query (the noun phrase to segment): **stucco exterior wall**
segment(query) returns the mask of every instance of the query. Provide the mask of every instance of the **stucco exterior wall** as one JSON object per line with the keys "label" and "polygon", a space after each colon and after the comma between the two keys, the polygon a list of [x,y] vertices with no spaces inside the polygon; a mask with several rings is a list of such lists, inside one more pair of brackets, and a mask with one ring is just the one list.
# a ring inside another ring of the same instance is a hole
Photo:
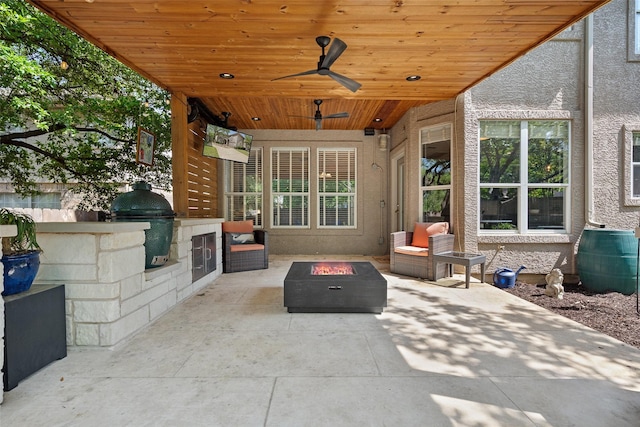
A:
{"label": "stucco exterior wall", "polygon": [[[253,147],[263,147],[264,175],[263,201],[265,210],[264,227],[269,233],[270,254],[351,254],[380,255],[387,252],[389,231],[387,223],[388,201],[388,149],[383,151],[378,148],[378,135],[365,136],[363,131],[334,131],[328,130],[314,131],[258,130],[250,130],[253,137]],[[317,166],[317,148],[333,148],[353,147],[357,148],[357,213],[356,228],[318,228],[317,207],[317,177],[319,172]],[[271,155],[270,150],[274,147],[310,147],[310,196],[309,205],[310,221],[309,228],[296,229],[271,227]]]}
{"label": "stucco exterior wall", "polygon": [[640,131],[640,92],[637,87],[640,80],[640,62],[627,61],[627,34],[628,0],[614,0],[594,14],[594,44],[593,48],[594,62],[594,131],[593,135],[594,153],[593,179],[594,183],[594,219],[606,224],[607,228],[632,229],[638,224],[640,199],[630,200],[630,191],[631,131]]}
{"label": "stucco exterior wall", "polygon": [[[489,272],[501,267],[527,266],[526,273],[545,274],[553,268],[561,268],[565,274],[577,274],[576,255],[582,230],[589,226],[588,219],[612,228],[633,230],[639,221],[640,199],[631,198],[631,131],[640,131],[640,92],[635,89],[640,78],[640,62],[627,61],[627,56],[629,0],[614,0],[593,14],[593,109],[586,103],[589,85],[585,71],[589,69],[586,21],[581,21],[483,81],[454,100],[427,105],[413,109],[393,128],[392,153],[405,148],[407,155],[406,229],[411,229],[421,207],[418,177],[419,131],[423,126],[449,122],[454,124],[452,158],[452,224],[456,237],[456,249],[484,253],[491,262]],[[487,234],[479,231],[479,121],[492,119],[525,120],[570,120],[570,196],[568,233]],[[593,167],[586,169],[588,119],[593,125]],[[593,200],[593,211],[587,219],[589,193]],[[593,188],[587,188],[587,174],[593,177]],[[400,135],[400,129],[406,130],[407,135]]]}
{"label": "stucco exterior wall", "polygon": [[[558,37],[529,53],[468,91],[465,97],[465,165],[464,174],[467,184],[464,188],[465,214],[465,251],[480,252],[494,259],[489,271],[502,267],[518,268],[521,264],[527,266],[527,273],[545,274],[554,268],[560,268],[567,274],[575,273],[575,253],[584,221],[584,133],[583,88],[584,84],[583,59],[583,23],[578,23]],[[478,183],[479,143],[479,121],[492,119],[523,120],[558,119],[569,120],[571,124],[570,159],[570,188],[571,208],[568,217],[570,225],[569,234],[531,234],[493,235],[479,234],[479,187]]]}

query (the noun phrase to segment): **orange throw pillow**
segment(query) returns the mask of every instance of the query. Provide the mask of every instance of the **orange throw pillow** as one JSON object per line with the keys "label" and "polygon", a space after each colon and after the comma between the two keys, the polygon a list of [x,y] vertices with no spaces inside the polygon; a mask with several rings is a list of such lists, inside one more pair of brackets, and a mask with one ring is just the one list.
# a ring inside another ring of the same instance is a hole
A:
{"label": "orange throw pillow", "polygon": [[421,247],[428,248],[429,242],[429,236],[448,233],[449,225],[447,222],[428,223],[421,223],[417,222],[419,223],[415,223],[413,235],[411,246]]}
{"label": "orange throw pillow", "polygon": [[227,221],[222,223],[222,233],[253,233],[253,220],[246,220],[244,221]]}

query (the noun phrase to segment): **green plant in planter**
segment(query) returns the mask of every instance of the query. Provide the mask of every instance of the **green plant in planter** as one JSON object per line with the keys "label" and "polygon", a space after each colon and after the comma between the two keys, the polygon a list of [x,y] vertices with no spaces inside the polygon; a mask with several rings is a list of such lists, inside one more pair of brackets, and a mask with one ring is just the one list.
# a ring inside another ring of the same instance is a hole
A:
{"label": "green plant in planter", "polygon": [[17,229],[17,235],[13,237],[6,237],[2,238],[2,251],[3,255],[17,255],[35,251],[42,252],[36,238],[36,224],[32,217],[26,214],[15,212],[5,208],[0,208],[0,225],[16,225]]}
{"label": "green plant in planter", "polygon": [[26,291],[30,288],[39,270],[41,249],[36,239],[36,224],[32,217],[26,214],[11,211],[0,207],[0,225],[15,225],[17,229],[17,235],[13,237],[2,237],[2,256],[1,260],[3,267],[3,281],[4,289],[1,295],[6,296]]}

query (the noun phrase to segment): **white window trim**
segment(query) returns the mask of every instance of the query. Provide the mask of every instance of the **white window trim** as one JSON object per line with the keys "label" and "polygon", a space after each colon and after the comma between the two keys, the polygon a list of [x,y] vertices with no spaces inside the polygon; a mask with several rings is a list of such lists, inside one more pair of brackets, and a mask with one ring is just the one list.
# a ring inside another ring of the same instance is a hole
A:
{"label": "white window trim", "polygon": [[628,9],[627,42],[627,60],[630,62],[640,61],[640,0],[628,0]]}
{"label": "white window trim", "polygon": [[635,207],[640,207],[640,197],[633,197],[633,188],[632,190],[633,183],[632,179],[633,175],[633,132],[640,133],[640,123],[633,123],[623,125],[624,151],[623,171],[624,193],[624,206]]}
{"label": "white window trim", "polygon": [[[531,118],[527,119],[499,119],[506,121],[520,121],[521,126],[520,133],[520,164],[527,167],[520,167],[520,183],[490,184],[493,188],[518,188],[518,228],[513,230],[506,230],[484,229],[480,228],[481,214],[481,207],[480,189],[489,185],[480,182],[480,166],[477,170],[478,196],[477,203],[478,207],[476,225],[479,236],[488,236],[505,235],[514,236],[537,235],[565,235],[571,232],[571,193],[572,179],[571,174],[572,129],[571,122],[565,118]],[[567,184],[541,184],[528,182],[528,121],[568,121],[569,125],[567,138],[569,142],[567,152]],[[563,230],[542,229],[529,230],[527,211],[528,201],[522,193],[535,186],[537,188],[560,188],[565,190],[564,202],[565,226]],[[497,119],[479,119],[477,140],[478,144],[478,165],[480,165],[481,150],[480,145],[480,122],[484,121],[499,120]]]}
{"label": "white window trim", "polygon": [[[317,189],[316,205],[317,227],[319,229],[357,229],[357,213],[358,201],[357,194],[358,180],[357,167],[358,161],[356,148],[318,148],[316,157],[318,174],[316,187]],[[355,184],[352,192],[348,193],[341,193],[321,192],[319,183],[322,167],[320,163],[321,159],[320,152],[349,152],[353,153],[354,159],[354,169],[352,175],[355,179]],[[321,196],[352,196],[353,204],[353,224],[344,226],[336,225],[320,225],[321,213]]]}

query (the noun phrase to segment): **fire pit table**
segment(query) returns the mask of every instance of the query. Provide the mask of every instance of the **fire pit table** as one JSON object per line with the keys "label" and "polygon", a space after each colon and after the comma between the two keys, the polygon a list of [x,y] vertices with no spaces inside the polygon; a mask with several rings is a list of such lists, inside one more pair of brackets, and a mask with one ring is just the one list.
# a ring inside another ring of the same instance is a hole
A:
{"label": "fire pit table", "polygon": [[293,262],[284,281],[284,304],[288,309],[288,313],[310,313],[314,312],[331,313],[341,312],[364,313],[381,313],[387,304],[387,282],[370,262],[335,262]]}

